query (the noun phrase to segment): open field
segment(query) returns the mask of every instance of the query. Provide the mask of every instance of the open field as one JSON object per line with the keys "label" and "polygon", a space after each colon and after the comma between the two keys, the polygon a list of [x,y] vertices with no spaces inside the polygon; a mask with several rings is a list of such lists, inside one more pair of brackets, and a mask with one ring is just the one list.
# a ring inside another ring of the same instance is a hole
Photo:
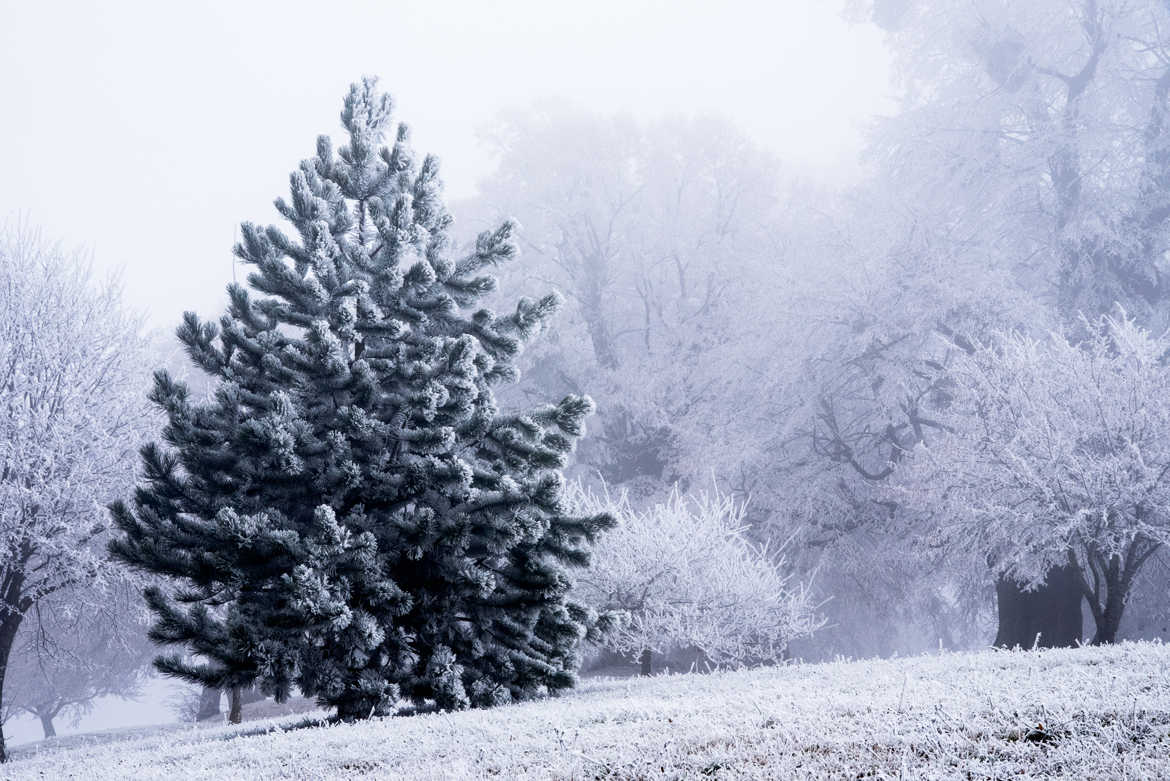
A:
{"label": "open field", "polygon": [[1140,642],[1111,647],[1027,652],[990,651],[888,660],[801,665],[721,674],[590,680],[572,694],[552,700],[482,711],[389,718],[357,724],[302,726],[304,716],[207,729],[175,728],[87,745],[78,737],[59,747],[41,743],[21,749],[2,774],[10,778],[330,778],[334,777],[623,779],[628,778],[1163,778],[1170,774],[1170,646]]}

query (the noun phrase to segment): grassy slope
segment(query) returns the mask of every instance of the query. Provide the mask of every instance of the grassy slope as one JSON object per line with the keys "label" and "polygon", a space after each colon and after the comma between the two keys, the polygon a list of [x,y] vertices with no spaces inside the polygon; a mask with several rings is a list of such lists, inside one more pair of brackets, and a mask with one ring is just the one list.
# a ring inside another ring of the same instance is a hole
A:
{"label": "grassy slope", "polygon": [[784,667],[714,675],[663,676],[652,679],[590,681],[569,697],[484,711],[384,719],[357,724],[292,729],[296,719],[275,720],[239,728],[179,729],[97,745],[28,752],[0,770],[0,776],[19,778],[324,778],[365,776],[403,778],[791,778],[795,777],[958,778],[1162,778],[1170,776],[1170,646],[1144,643],[1113,647],[1031,652],[988,652]]}

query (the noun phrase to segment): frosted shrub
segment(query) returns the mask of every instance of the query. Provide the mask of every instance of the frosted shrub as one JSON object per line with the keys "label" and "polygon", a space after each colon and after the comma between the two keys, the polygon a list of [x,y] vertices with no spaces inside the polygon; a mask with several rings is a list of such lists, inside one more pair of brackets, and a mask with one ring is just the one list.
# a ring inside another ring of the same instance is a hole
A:
{"label": "frosted shrub", "polygon": [[[794,582],[778,552],[751,543],[743,533],[744,506],[718,491],[684,494],[675,488],[666,499],[643,510],[636,509],[625,492],[614,496],[605,489],[598,493],[577,486],[569,496],[579,513],[613,513],[619,524],[596,548],[591,568],[577,580],[577,597],[599,611],[620,611],[625,615],[604,641],[607,648],[622,654],[661,652],[672,647],[696,647],[713,666],[728,667],[778,660],[793,639],[811,634],[822,624],[803,584]],[[643,656],[643,672],[647,672],[649,656]]]}

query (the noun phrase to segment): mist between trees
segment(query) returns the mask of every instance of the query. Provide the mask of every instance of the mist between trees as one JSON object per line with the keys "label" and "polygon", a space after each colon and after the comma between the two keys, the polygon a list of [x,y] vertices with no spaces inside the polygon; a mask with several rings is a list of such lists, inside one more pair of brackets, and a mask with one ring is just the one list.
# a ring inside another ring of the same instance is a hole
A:
{"label": "mist between trees", "polygon": [[1162,4],[881,0],[856,12],[886,30],[898,77],[899,110],[875,122],[857,183],[837,190],[795,179],[735,127],[717,117],[676,116],[646,123],[551,102],[503,113],[486,135],[499,161],[474,198],[446,206],[436,157],[418,158],[390,100],[370,78],[353,86],[344,103],[340,144],[323,136],[275,205],[285,227],[244,223],[236,253],[249,277],[231,288],[218,323],[186,315],[174,340],[146,335],[110,285],[22,224],[9,224],[0,251],[0,668],[5,716],[22,709],[48,720],[103,693],[131,693],[143,670],[139,604],[122,596],[145,587],[154,641],[168,646],[158,668],[214,692],[252,690],[282,700],[300,691],[351,720],[414,707],[480,708],[571,688],[581,668],[698,669],[951,648],[1070,645],[1166,634],[1167,541],[1170,537],[1170,289],[1166,284],[1170,178],[1168,7]]}

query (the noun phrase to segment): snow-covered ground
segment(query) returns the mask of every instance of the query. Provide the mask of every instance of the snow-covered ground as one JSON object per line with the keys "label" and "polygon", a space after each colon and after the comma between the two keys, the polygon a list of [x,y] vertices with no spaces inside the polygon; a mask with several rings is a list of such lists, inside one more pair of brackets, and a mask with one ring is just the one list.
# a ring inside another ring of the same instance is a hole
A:
{"label": "snow-covered ground", "polygon": [[179,728],[82,745],[77,737],[61,748],[43,743],[17,750],[17,759],[1,769],[9,778],[287,778],[386,777],[414,779],[485,778],[968,778],[1164,778],[1170,775],[1170,645],[1139,643],[1109,647],[1050,651],[947,654],[892,660],[803,665],[712,675],[671,675],[650,679],[592,680],[561,698],[485,711],[389,718],[350,725],[299,726],[304,716],[209,729]]}

